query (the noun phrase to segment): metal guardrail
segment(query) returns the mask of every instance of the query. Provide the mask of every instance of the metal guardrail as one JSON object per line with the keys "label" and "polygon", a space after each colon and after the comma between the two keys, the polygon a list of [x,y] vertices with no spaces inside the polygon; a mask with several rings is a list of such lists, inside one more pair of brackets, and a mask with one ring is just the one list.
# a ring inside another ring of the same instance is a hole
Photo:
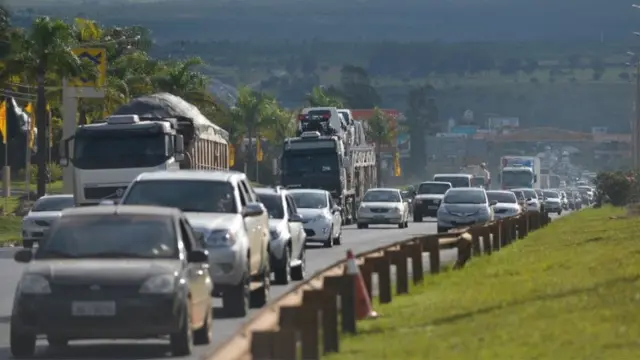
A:
{"label": "metal guardrail", "polygon": [[[339,351],[339,333],[355,334],[357,330],[356,311],[355,276],[345,274],[346,260],[341,260],[317,272],[314,276],[299,284],[264,307],[231,338],[206,357],[207,360],[318,360],[321,355]],[[499,251],[503,247],[548,224],[550,219],[547,213],[527,212],[519,215],[446,233],[414,237],[358,254],[356,259],[370,297],[372,293],[372,274],[377,273],[379,302],[384,304],[392,301],[392,286],[395,282],[396,294],[409,293],[409,272],[414,285],[424,280],[423,253],[429,253],[429,272],[436,275],[441,269],[440,249],[459,249],[454,269],[462,268],[472,257]],[[392,279],[391,266],[395,267],[395,279]]]}

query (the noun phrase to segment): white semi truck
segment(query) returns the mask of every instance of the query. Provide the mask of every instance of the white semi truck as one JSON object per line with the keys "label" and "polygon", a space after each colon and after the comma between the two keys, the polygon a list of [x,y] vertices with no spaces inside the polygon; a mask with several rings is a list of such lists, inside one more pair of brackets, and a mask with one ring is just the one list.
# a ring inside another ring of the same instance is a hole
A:
{"label": "white semi truck", "polygon": [[158,96],[191,105],[170,94],[158,94],[133,100],[139,107],[123,107],[103,121],[77,127],[74,135],[64,140],[60,162],[62,166],[73,165],[73,193],[76,205],[81,206],[98,204],[103,200],[119,200],[130,182],[140,174],[146,172],[164,170],[197,169],[228,170],[228,133],[210,122],[196,110],[198,115],[190,118],[181,116],[169,117],[163,116],[156,111],[136,111],[140,114],[120,114],[131,109],[140,109],[140,103],[156,104],[154,96]]}
{"label": "white semi truck", "polygon": [[499,180],[501,189],[506,190],[517,188],[540,188],[541,174],[540,175],[541,165],[540,157],[528,156],[505,156],[501,158],[500,167]]}

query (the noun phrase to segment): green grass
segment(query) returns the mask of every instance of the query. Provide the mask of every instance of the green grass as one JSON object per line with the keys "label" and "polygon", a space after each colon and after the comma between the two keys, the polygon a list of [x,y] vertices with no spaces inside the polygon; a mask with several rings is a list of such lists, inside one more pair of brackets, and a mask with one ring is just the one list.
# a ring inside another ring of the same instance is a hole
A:
{"label": "green grass", "polygon": [[424,285],[413,288],[410,295],[395,298],[393,303],[375,308],[383,315],[380,319],[358,323],[360,335],[344,338],[340,353],[325,358],[331,360],[364,359],[393,359],[504,360],[635,359],[640,351],[640,244],[637,235],[640,230],[640,218],[609,218],[624,215],[621,209],[604,208],[586,210],[555,221],[548,227],[494,255],[475,259],[462,271],[449,272],[436,277],[428,277]]}
{"label": "green grass", "polygon": [[0,246],[4,246],[21,241],[21,231],[22,217],[14,216],[0,216]]}
{"label": "green grass", "polygon": [[[47,185],[47,193],[62,193],[63,182],[61,181],[55,181]],[[25,190],[25,181],[12,181],[11,184],[11,190],[21,191]],[[36,192],[37,188],[36,181],[32,182],[30,187],[31,191]]]}

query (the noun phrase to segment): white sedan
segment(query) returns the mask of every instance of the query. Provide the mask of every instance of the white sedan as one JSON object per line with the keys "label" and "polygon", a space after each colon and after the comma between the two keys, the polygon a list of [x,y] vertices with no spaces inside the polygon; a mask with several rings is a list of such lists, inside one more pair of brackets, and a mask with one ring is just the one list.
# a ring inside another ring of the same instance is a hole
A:
{"label": "white sedan", "polygon": [[517,197],[513,192],[509,191],[499,191],[487,191],[487,196],[490,202],[494,202],[495,200],[495,205],[493,207],[494,215],[494,219],[504,218],[511,216],[515,216],[521,213],[521,207],[518,203]]}
{"label": "white sedan", "polygon": [[360,204],[357,215],[357,223],[359,229],[366,229],[369,225],[380,224],[397,224],[400,229],[408,227],[409,215],[409,207],[408,203],[402,196],[400,190],[392,188],[375,188],[367,191],[364,196]]}
{"label": "white sedan", "polygon": [[293,189],[287,190],[294,200],[297,209],[297,213],[301,215],[307,243],[316,242],[323,243],[324,247],[330,247],[341,244],[342,225],[341,207],[337,206],[328,191],[315,189]]}
{"label": "white sedan", "polygon": [[62,210],[69,208],[74,207],[74,200],[73,195],[63,194],[65,195],[46,195],[37,200],[27,215],[23,218],[22,227],[22,240],[24,248],[32,248],[34,244],[41,240],[54,222],[60,217]]}

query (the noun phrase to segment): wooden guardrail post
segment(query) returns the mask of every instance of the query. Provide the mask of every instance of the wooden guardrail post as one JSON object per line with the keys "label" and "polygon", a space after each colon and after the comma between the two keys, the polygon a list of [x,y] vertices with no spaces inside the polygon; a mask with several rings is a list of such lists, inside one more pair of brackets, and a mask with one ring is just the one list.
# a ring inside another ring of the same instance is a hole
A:
{"label": "wooden guardrail post", "polygon": [[470,233],[472,237],[472,256],[476,257],[482,255],[482,250],[480,236],[481,236],[481,232],[479,228],[478,227],[474,227],[470,229]]}
{"label": "wooden guardrail post", "polygon": [[439,237],[432,235],[423,238],[423,249],[429,252],[430,274],[436,274],[440,272],[440,256]]}
{"label": "wooden guardrail post", "polygon": [[414,285],[422,282],[424,278],[422,257],[423,249],[422,244],[420,240],[414,240],[413,242],[406,244],[402,245],[411,260],[412,268],[412,277]]}
{"label": "wooden guardrail post", "polygon": [[528,215],[525,213],[521,216],[520,220],[520,224],[518,234],[519,238],[522,239],[528,235],[529,229],[529,219]]}
{"label": "wooden guardrail post", "polygon": [[490,225],[491,233],[492,247],[492,251],[499,251],[500,249],[501,242],[500,231],[500,227],[499,223],[494,222],[494,223]]}
{"label": "wooden guardrail post", "polygon": [[303,296],[303,303],[300,310],[299,326],[300,332],[302,358],[306,360],[319,360],[320,356],[319,337],[319,314],[324,298],[323,290],[305,290]]}
{"label": "wooden guardrail post", "polygon": [[251,343],[251,349],[250,347],[251,355],[253,360],[271,360],[275,358],[273,353],[274,335],[275,333],[272,331],[258,331],[252,332]]}
{"label": "wooden guardrail post", "polygon": [[458,258],[454,267],[454,268],[458,269],[462,268],[471,257],[472,244],[472,240],[471,236],[467,231],[458,237],[457,240]]}
{"label": "wooden guardrail post", "polygon": [[396,295],[404,294],[408,293],[409,289],[408,278],[408,267],[407,254],[402,246],[397,249],[388,250],[389,255],[391,264],[395,266],[396,282]]}
{"label": "wooden guardrail post", "polygon": [[343,276],[330,276],[324,278],[324,299],[322,307],[322,325],[323,353],[339,352],[338,312],[337,298],[342,289]]}
{"label": "wooden guardrail post", "polygon": [[497,221],[499,229],[500,229],[500,248],[504,247],[509,244],[508,243],[509,238],[508,240],[509,235],[508,232],[507,221],[506,219],[502,219]]}
{"label": "wooden guardrail post", "polygon": [[379,300],[381,304],[389,303],[392,301],[391,282],[391,268],[390,255],[388,251],[384,251],[384,255],[381,257],[375,258],[374,266],[374,270],[378,276],[378,280]]}
{"label": "wooden guardrail post", "polygon": [[492,251],[492,246],[491,231],[489,226],[485,225],[481,228],[482,243],[483,251],[486,254],[491,255]]}
{"label": "wooden guardrail post", "polygon": [[356,332],[356,311],[355,307],[356,297],[356,289],[355,291],[356,282],[355,275],[344,274],[341,278],[340,305],[342,331],[346,333],[355,334]]}

